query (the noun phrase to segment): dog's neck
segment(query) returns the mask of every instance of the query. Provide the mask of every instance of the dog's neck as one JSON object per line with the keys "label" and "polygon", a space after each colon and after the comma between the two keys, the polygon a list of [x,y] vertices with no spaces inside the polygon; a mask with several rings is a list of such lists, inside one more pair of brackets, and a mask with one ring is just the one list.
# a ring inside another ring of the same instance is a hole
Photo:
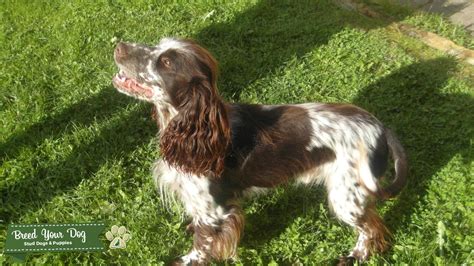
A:
{"label": "dog's neck", "polygon": [[158,101],[154,103],[154,107],[155,111],[154,113],[154,117],[157,123],[160,134],[161,135],[164,131],[168,124],[178,112],[175,107],[174,107],[169,103],[165,101]]}

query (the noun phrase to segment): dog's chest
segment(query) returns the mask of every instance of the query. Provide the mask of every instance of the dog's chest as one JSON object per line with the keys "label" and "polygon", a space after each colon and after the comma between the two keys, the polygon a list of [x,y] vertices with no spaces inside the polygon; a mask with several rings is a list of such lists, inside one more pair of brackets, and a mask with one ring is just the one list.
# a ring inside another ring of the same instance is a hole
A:
{"label": "dog's chest", "polygon": [[219,220],[223,218],[224,212],[223,208],[217,204],[215,199],[210,192],[211,186],[209,179],[181,173],[172,167],[163,167],[159,176],[159,183],[180,198],[186,210],[187,214],[206,224],[215,224]]}

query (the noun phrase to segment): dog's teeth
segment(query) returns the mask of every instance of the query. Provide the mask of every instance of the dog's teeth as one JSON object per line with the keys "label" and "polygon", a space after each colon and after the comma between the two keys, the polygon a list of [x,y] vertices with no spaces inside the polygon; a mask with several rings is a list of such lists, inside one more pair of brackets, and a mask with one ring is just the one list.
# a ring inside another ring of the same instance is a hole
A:
{"label": "dog's teeth", "polygon": [[116,75],[116,77],[119,81],[124,82],[126,79],[127,78],[121,75],[120,74],[120,73]]}

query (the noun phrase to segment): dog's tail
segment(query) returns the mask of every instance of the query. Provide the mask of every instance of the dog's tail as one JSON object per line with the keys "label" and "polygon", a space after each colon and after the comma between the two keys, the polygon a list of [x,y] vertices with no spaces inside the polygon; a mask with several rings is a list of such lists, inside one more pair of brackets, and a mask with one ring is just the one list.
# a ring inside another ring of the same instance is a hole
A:
{"label": "dog's tail", "polygon": [[390,129],[386,128],[385,130],[385,134],[388,146],[391,152],[394,163],[395,173],[395,178],[393,179],[391,184],[386,187],[380,189],[380,195],[383,199],[387,199],[392,198],[399,194],[406,184],[407,181],[408,167],[407,157],[403,147],[395,135]]}

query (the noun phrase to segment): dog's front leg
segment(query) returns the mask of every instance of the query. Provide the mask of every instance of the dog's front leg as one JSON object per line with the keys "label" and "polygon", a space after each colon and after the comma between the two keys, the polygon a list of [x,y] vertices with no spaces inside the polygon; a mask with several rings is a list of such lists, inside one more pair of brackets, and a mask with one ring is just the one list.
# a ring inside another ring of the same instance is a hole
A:
{"label": "dog's front leg", "polygon": [[166,198],[166,191],[170,191],[180,199],[184,206],[187,214],[192,218],[191,224],[187,226],[187,231],[193,234],[193,246],[190,252],[186,255],[175,261],[174,265],[201,265],[206,264],[212,260],[216,260],[220,261],[235,258],[237,251],[237,246],[243,231],[244,221],[243,213],[237,202],[236,193],[225,193],[221,186],[221,182],[214,182],[207,178],[194,176],[187,174],[183,174],[163,161],[159,161],[155,164],[154,173],[154,178],[159,186],[162,197]]}
{"label": "dog's front leg", "polygon": [[212,260],[222,261],[229,259],[235,259],[237,254],[237,247],[243,231],[244,221],[243,213],[239,206],[233,205],[229,205],[224,208],[225,210],[224,215],[220,218],[215,219],[211,217],[194,217],[193,219],[192,226],[194,231],[193,242],[193,248],[189,253],[181,258],[179,263],[183,265],[203,265],[208,263]]}
{"label": "dog's front leg", "polygon": [[191,224],[187,226],[187,231],[193,234],[194,241],[192,250],[173,264],[179,265],[194,265],[205,264],[213,259],[216,260],[223,260],[235,258],[239,241],[243,231],[244,221],[243,213],[237,202],[236,193],[224,193],[220,182],[213,182],[206,178],[187,174],[183,174],[175,168],[170,166],[164,160],[158,160],[154,167],[153,173],[164,203],[166,203],[167,193],[168,191],[177,196],[183,204],[187,213],[192,219]]}

